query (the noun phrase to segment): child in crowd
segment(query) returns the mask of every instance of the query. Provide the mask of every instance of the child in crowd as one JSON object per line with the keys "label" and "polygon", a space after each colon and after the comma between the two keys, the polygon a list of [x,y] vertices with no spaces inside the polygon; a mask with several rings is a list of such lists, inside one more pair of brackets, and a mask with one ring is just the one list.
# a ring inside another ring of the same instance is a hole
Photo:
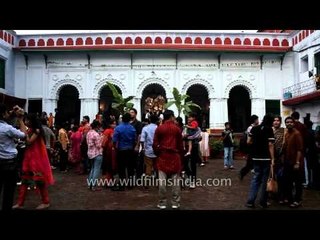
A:
{"label": "child in crowd", "polygon": [[197,133],[198,129],[198,124],[196,120],[195,121],[196,115],[195,113],[190,113],[188,117],[188,125],[186,125],[184,131],[183,135],[185,140],[183,143],[183,146],[185,150],[186,148],[186,141],[188,145],[188,149],[186,154],[184,155],[187,156],[191,155],[192,147],[192,140],[196,138],[192,137]]}

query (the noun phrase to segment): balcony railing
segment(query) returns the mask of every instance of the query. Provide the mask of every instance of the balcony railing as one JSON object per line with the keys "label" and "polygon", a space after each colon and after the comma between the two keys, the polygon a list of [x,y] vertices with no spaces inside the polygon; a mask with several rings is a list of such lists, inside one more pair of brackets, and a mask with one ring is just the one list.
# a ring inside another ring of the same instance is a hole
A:
{"label": "balcony railing", "polygon": [[314,92],[318,89],[319,89],[319,84],[317,88],[316,78],[314,77],[311,78],[307,80],[293,85],[283,89],[283,95],[284,99],[289,99],[294,97],[298,97],[304,95]]}

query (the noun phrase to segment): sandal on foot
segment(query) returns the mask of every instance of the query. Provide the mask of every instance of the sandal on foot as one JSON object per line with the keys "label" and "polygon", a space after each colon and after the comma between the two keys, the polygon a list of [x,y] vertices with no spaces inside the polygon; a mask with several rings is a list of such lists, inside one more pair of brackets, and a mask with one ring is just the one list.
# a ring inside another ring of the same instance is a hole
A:
{"label": "sandal on foot", "polygon": [[50,204],[45,204],[43,203],[41,204],[37,207],[36,208],[37,210],[41,210],[46,209],[50,207]]}
{"label": "sandal on foot", "polygon": [[296,208],[300,206],[301,206],[301,202],[295,202],[297,201],[294,202],[291,204],[290,205],[291,208]]}

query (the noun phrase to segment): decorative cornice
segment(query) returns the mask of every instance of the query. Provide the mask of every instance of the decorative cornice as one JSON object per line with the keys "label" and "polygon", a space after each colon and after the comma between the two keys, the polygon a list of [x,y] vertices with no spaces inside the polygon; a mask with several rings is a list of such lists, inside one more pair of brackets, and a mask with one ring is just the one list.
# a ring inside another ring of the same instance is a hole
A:
{"label": "decorative cornice", "polygon": [[184,33],[180,32],[168,32],[164,33],[163,32],[132,32],[104,33],[96,34],[92,33],[76,34],[50,35],[42,36],[44,35],[19,36],[19,40],[17,46],[18,49],[29,51],[46,50],[65,50],[116,49],[147,49],[154,50],[158,49],[193,50],[224,51],[241,51],[250,52],[254,51],[265,52],[285,52],[290,50],[292,45],[291,36],[288,34],[255,33],[249,34],[240,34],[212,33],[208,32],[204,33],[188,32]]}
{"label": "decorative cornice", "polygon": [[[9,45],[7,46],[11,46],[9,47],[10,49],[13,45],[14,47],[15,37],[12,33],[11,31],[5,30],[0,30],[0,47],[3,46],[4,46],[3,43]],[[2,39],[3,41],[3,42],[1,41]]]}

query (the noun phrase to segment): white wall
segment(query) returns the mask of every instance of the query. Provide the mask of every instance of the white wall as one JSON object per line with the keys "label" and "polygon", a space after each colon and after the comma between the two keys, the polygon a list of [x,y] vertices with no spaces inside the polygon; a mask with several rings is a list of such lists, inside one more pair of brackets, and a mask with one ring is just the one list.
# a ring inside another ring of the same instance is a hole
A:
{"label": "white wall", "polygon": [[129,67],[131,63],[130,55],[129,53],[113,52],[92,52],[91,54],[90,52],[91,62],[91,63],[93,67],[110,67],[118,65],[126,65]]}
{"label": "white wall", "polygon": [[14,52],[13,54],[12,49],[11,45],[10,45],[1,39],[0,40],[0,58],[5,60],[5,89],[0,88],[0,92],[2,92],[6,94],[14,96],[14,74],[15,74],[14,70],[15,66],[14,61]]}
{"label": "white wall", "polygon": [[150,84],[155,83],[162,85],[166,91],[167,98],[172,98],[172,90],[174,86],[184,93],[194,84],[202,84],[209,90],[208,94],[211,102],[210,126],[216,128],[223,128],[223,123],[228,120],[227,109],[227,99],[230,91],[234,86],[241,85],[247,88],[250,92],[254,106],[252,114],[257,114],[262,118],[265,112],[265,99],[282,99],[282,81],[293,82],[292,61],[292,57],[288,54],[283,63],[283,71],[280,70],[280,55],[265,55],[262,70],[260,66],[260,54],[237,54],[227,53],[221,55],[220,70],[218,66],[218,53],[188,52],[178,53],[178,69],[176,69],[176,53],[169,52],[143,53],[137,52],[133,54],[133,66],[131,70],[131,55],[127,52],[89,52],[91,67],[88,68],[87,52],[46,53],[49,62],[46,69],[43,53],[35,53],[29,54],[28,69],[22,55],[18,53],[15,62],[16,87],[14,92],[18,96],[28,98],[43,98],[43,107],[45,111],[52,112],[56,104],[57,91],[65,84],[71,84],[77,88],[82,102],[81,115],[89,115],[92,119],[96,113],[100,90],[108,81],[117,85],[123,90],[124,96],[135,95],[135,106],[140,113],[140,99],[144,88]]}

